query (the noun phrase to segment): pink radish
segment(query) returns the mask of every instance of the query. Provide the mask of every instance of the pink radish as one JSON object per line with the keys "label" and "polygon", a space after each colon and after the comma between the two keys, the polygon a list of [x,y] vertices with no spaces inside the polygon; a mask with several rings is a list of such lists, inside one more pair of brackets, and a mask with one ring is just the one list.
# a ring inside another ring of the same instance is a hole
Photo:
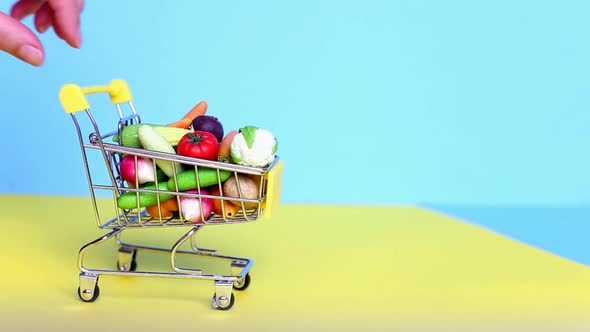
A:
{"label": "pink radish", "polygon": [[[213,199],[210,198],[181,196],[180,199],[180,209],[184,218],[189,221],[194,223],[198,223],[203,221],[202,215],[204,216],[205,219],[208,219],[213,210]],[[197,190],[189,190],[185,193],[196,194],[200,192]],[[209,195],[209,193],[206,189],[201,189],[200,194]],[[201,216],[201,203],[202,201],[202,214]]]}
{"label": "pink radish", "polygon": [[[143,157],[137,156],[137,171],[138,183],[141,184],[148,182],[155,182],[155,170],[151,159]],[[131,155],[125,155],[122,159],[120,165],[120,170],[122,178],[131,184],[136,184],[135,156]]]}

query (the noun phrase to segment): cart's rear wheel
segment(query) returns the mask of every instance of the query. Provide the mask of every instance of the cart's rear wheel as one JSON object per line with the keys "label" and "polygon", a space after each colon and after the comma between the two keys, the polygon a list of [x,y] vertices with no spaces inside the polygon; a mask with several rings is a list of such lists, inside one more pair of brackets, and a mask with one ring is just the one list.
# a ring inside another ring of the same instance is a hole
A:
{"label": "cart's rear wheel", "polygon": [[244,290],[249,286],[251,279],[249,273],[247,273],[244,278],[236,280],[233,284],[233,289],[240,291]]}
{"label": "cart's rear wheel", "polygon": [[94,289],[92,292],[91,296],[89,297],[90,290],[88,289],[83,290],[85,291],[81,291],[80,287],[78,287],[78,295],[81,300],[85,302],[93,302],[97,299],[100,294],[100,289],[98,285],[99,284],[95,284]]}
{"label": "cart's rear wheel", "polygon": [[136,271],[137,267],[137,263],[135,258],[132,259],[129,269],[127,270],[125,266],[122,267],[120,264],[120,262],[117,262],[117,269],[121,271]]}
{"label": "cart's rear wheel", "polygon": [[121,247],[118,251],[117,269],[121,271],[135,271],[137,267],[136,256],[137,251],[135,249],[127,247]]}
{"label": "cart's rear wheel", "polygon": [[227,299],[224,295],[218,298],[215,292],[212,299],[212,305],[215,309],[225,311],[225,310],[229,310],[234,304],[235,300],[234,294],[232,292],[230,299]]}

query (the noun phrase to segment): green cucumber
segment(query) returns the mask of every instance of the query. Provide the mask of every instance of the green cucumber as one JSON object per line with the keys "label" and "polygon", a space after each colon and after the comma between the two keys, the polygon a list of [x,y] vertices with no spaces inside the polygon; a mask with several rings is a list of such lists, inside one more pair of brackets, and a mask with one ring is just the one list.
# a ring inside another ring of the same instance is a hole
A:
{"label": "green cucumber", "polygon": [[[174,195],[166,194],[159,194],[143,192],[139,192],[139,207],[145,207],[156,204],[158,195],[161,203],[162,202],[175,196]],[[127,192],[117,198],[117,204],[119,208],[126,209],[130,209],[137,208],[137,192]],[[167,182],[163,182],[158,184],[158,190],[168,190]],[[140,187],[140,189],[144,189],[155,190],[156,187],[154,183],[153,183]]]}
{"label": "green cucumber", "polygon": [[[184,191],[197,188],[197,181],[194,169],[189,169],[177,174],[178,191]],[[218,184],[217,171],[216,169],[207,168],[203,167],[198,167],[199,184],[201,188],[202,188]],[[219,170],[219,175],[221,183],[225,181],[232,175],[230,171],[223,170]],[[177,190],[174,182],[174,178],[172,178],[167,182],[168,190],[173,191]]]}
{"label": "green cucumber", "polygon": [[[192,131],[185,129],[162,125],[149,124],[152,128],[165,138],[172,146],[176,146],[182,137],[186,134],[192,132]],[[144,124],[139,124],[135,124],[124,127],[121,133],[121,144],[124,146],[139,148],[142,148],[139,138],[138,133],[139,127]],[[115,134],[113,138],[113,142],[119,142],[119,135]]]}
{"label": "green cucumber", "polygon": [[[170,179],[169,178],[160,168],[157,168],[156,171],[156,175],[158,183],[165,182],[166,182]],[[152,181],[151,183],[153,183]]]}

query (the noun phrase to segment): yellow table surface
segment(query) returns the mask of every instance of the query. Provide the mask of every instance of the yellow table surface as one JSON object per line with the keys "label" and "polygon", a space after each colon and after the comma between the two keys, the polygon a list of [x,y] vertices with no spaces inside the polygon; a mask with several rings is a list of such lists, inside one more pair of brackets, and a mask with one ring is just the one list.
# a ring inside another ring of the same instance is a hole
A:
{"label": "yellow table surface", "polygon": [[[212,309],[210,302],[214,289],[212,281],[202,280],[100,276],[100,297],[94,303],[82,303],[76,293],[78,285],[77,255],[80,246],[108,232],[96,227],[89,198],[4,195],[0,197],[2,266],[0,289],[0,330],[33,329],[54,330],[180,330],[189,331],[242,329],[251,330],[323,330],[327,329],[424,331],[429,330],[459,331],[528,330],[590,330],[590,268],[574,263],[458,220],[416,207],[374,207],[282,205],[272,220],[245,224],[204,227],[199,238],[202,247],[219,249],[220,253],[253,258],[252,283],[244,292],[236,292],[235,307],[225,312]],[[126,230],[131,242],[169,247],[190,228]],[[97,248],[89,257],[89,265],[99,268],[115,268],[117,255],[115,242]],[[168,268],[168,257],[162,254],[138,252],[138,270]],[[213,270],[223,267],[207,264]]]}

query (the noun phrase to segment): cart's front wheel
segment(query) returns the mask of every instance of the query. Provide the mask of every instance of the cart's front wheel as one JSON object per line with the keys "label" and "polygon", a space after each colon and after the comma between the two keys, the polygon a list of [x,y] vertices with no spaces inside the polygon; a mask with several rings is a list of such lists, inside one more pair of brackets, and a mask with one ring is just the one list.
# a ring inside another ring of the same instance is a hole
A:
{"label": "cart's front wheel", "polygon": [[94,302],[98,297],[100,293],[100,289],[98,285],[95,285],[94,289],[92,292],[88,289],[81,291],[80,287],[78,287],[78,295],[81,300],[85,302]]}
{"label": "cart's front wheel", "polygon": [[216,293],[214,293],[212,300],[212,304],[215,309],[220,310],[224,310],[222,311],[228,310],[234,305],[235,299],[233,292],[228,300],[227,296],[223,296],[217,297]]}
{"label": "cart's front wheel", "polygon": [[81,300],[85,302],[94,302],[98,298],[100,291],[98,284],[98,276],[89,274],[81,273],[80,276],[80,281],[78,289],[78,295]]}
{"label": "cart's front wheel", "polygon": [[244,290],[249,286],[251,279],[249,273],[247,273],[244,278],[238,279],[233,283],[233,289],[237,290],[239,291]]}

